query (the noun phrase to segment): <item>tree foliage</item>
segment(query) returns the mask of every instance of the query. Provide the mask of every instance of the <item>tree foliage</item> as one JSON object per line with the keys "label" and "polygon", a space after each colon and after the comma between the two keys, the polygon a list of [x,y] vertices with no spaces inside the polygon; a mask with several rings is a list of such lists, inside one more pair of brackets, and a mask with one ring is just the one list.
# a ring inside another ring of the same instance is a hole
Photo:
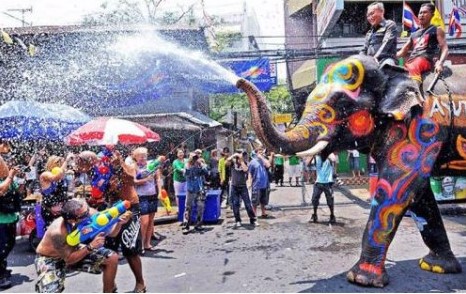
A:
{"label": "tree foliage", "polygon": [[117,25],[132,24],[143,23],[147,21],[138,3],[133,1],[127,0],[118,0],[120,1],[110,3],[106,1],[101,4],[101,12],[94,14],[86,15],[83,20],[83,24],[86,25],[96,26],[99,25]]}
{"label": "tree foliage", "polygon": [[234,43],[239,41],[243,38],[241,32],[216,32],[215,36],[216,38],[216,45],[214,49],[215,51],[220,52],[227,48],[231,48]]}
{"label": "tree foliage", "polygon": [[[233,94],[218,94],[210,96],[210,117],[215,120],[224,121],[229,109],[238,113],[245,119],[249,119],[249,103],[245,94],[243,93],[235,93]],[[273,88],[266,94],[267,102],[268,106],[272,113],[288,113],[294,111],[293,107],[292,98],[286,86],[281,85]]]}
{"label": "tree foliage", "polygon": [[197,25],[198,20],[196,18],[193,10],[194,4],[188,7],[179,7],[179,11],[171,11],[159,12],[159,5],[165,0],[120,0],[116,1],[112,0],[108,0],[101,3],[101,12],[88,15],[85,16],[82,23],[85,25],[114,25],[137,24],[143,24],[172,25],[180,23],[188,25]]}

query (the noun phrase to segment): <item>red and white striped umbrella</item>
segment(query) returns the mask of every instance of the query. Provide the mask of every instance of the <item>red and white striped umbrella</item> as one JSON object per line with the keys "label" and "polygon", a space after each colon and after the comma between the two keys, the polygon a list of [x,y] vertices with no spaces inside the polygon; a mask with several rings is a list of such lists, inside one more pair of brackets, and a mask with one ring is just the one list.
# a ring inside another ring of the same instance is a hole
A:
{"label": "red and white striped umbrella", "polygon": [[148,128],[140,124],[128,120],[105,117],[101,117],[90,121],[79,128],[70,134],[65,139],[65,144],[74,146],[79,145],[114,145],[118,143],[123,144],[142,144],[148,142],[155,142],[160,140],[160,136]]}

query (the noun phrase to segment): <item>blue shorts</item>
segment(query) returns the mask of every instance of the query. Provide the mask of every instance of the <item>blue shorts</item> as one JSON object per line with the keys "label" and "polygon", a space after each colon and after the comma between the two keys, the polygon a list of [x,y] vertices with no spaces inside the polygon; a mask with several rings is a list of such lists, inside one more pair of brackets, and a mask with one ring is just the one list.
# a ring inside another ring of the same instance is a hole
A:
{"label": "blue shorts", "polygon": [[146,196],[139,196],[139,202],[141,215],[146,215],[148,214],[157,212],[158,204],[158,199],[156,195],[150,195]]}
{"label": "blue shorts", "polygon": [[353,170],[358,171],[360,169],[359,164],[359,157],[350,157],[350,169]]}

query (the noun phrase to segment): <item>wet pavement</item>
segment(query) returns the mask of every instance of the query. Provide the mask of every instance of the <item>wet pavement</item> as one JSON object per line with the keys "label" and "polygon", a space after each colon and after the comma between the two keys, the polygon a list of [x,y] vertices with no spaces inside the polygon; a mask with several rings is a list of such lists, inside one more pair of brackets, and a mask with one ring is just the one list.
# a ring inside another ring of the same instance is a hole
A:
{"label": "wet pavement", "polygon": [[[142,259],[148,292],[433,292],[466,292],[466,274],[442,275],[421,271],[417,261],[428,252],[413,221],[407,217],[403,220],[387,256],[387,269],[391,283],[383,289],[366,288],[349,284],[346,280],[346,272],[359,258],[362,234],[369,214],[368,195],[362,190],[353,194],[350,189],[335,190],[335,212],[338,222],[334,225],[328,225],[329,214],[323,194],[318,212],[319,224],[308,223],[311,212],[309,205],[303,206],[303,200],[310,202],[312,186],[306,184],[305,189],[298,187],[276,187],[271,194],[272,218],[259,220],[260,226],[256,228],[246,225],[235,230],[233,212],[223,208],[220,223],[206,226],[206,231],[182,235],[179,223],[164,224],[156,226],[157,232],[167,237],[158,244],[156,252],[147,252]],[[14,286],[4,292],[33,292],[35,274],[33,263],[34,255],[27,251],[27,242],[21,239],[9,260],[13,273]],[[451,216],[443,216],[453,250],[459,260],[466,271],[466,215]],[[101,292],[101,275],[74,272],[67,276],[65,292]],[[134,279],[124,259],[118,268],[117,281],[119,292],[130,292],[134,286]],[[248,224],[246,212],[242,210],[243,221]]]}

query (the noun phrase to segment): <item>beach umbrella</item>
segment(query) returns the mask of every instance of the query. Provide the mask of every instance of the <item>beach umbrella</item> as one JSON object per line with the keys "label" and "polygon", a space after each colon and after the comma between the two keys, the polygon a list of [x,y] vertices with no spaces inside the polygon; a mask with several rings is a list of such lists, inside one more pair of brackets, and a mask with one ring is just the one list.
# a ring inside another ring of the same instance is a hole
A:
{"label": "beach umbrella", "polygon": [[148,142],[155,142],[160,140],[159,134],[140,124],[127,120],[108,117],[100,117],[90,121],[74,131],[65,138],[65,144],[74,146],[79,145],[111,145],[122,144],[126,145],[135,144],[142,144]]}
{"label": "beach umbrella", "polygon": [[35,140],[63,140],[64,137],[91,119],[91,117],[77,109],[67,105],[56,103],[43,103],[32,101],[15,100],[7,102],[0,106],[0,139]]}

